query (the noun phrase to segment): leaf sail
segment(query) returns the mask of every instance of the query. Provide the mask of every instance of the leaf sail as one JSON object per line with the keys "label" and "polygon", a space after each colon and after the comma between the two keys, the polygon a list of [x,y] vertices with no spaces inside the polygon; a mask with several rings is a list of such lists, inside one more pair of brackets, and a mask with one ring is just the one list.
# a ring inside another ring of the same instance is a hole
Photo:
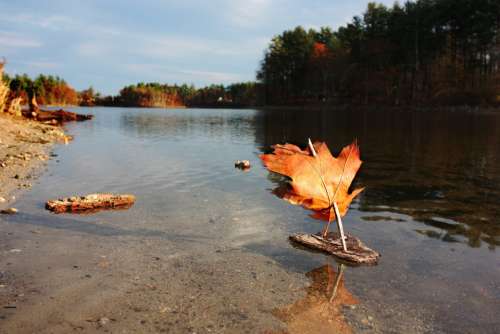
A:
{"label": "leaf sail", "polygon": [[316,153],[316,158],[308,147],[304,151],[294,144],[275,145],[273,153],[260,155],[260,157],[265,167],[272,171],[291,178],[289,183],[290,187],[285,191],[281,193],[281,197],[291,203],[296,204],[315,211],[312,217],[328,220],[334,219],[335,215],[331,209],[334,200],[337,203],[341,217],[345,215],[351,202],[364,188],[357,189],[349,193],[349,188],[361,165],[359,148],[356,142],[344,147],[337,158],[333,157],[327,146],[324,142],[315,142],[313,146]]}

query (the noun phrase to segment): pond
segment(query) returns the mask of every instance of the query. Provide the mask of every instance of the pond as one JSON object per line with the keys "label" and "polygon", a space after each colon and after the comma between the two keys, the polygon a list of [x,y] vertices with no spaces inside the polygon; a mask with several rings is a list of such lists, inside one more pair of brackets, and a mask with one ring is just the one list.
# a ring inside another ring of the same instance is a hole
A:
{"label": "pond", "polygon": [[[495,333],[500,327],[500,145],[500,114],[331,110],[286,110],[74,108],[77,112],[95,114],[95,120],[67,125],[67,131],[76,137],[69,145],[56,147],[46,173],[17,201],[18,215],[2,219],[8,222],[14,245],[25,248],[23,264],[16,267],[28,285],[39,290],[26,312],[38,315],[38,323],[24,328],[52,328],[63,332],[72,326],[84,329],[107,326],[113,330],[134,330],[185,333],[309,333],[392,332]],[[288,142],[304,146],[308,138],[326,142],[334,154],[357,138],[363,163],[354,185],[365,187],[344,219],[345,229],[382,254],[378,266],[342,266],[331,257],[295,246],[288,241],[289,234],[321,231],[321,223],[310,218],[310,212],[276,198],[272,192],[284,179],[265,170],[257,156],[270,150],[272,144]],[[97,192],[134,193],[138,202],[127,211],[101,212],[91,215],[54,215],[43,210],[46,199]],[[6,328],[20,328],[18,324],[34,323],[27,315],[7,314],[4,321]],[[234,168],[234,160],[249,159],[253,167],[246,172]],[[88,321],[87,317],[112,319],[108,324]],[[76,311],[70,309],[74,300],[80,301]],[[36,305],[42,299],[45,308]]]}

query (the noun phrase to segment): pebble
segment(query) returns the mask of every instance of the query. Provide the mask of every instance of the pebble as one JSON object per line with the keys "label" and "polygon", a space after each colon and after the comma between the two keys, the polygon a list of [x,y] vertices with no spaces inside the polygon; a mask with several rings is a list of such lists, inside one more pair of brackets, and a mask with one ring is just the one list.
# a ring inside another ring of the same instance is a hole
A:
{"label": "pebble", "polygon": [[8,252],[15,253],[19,253],[23,251],[20,249],[12,249]]}
{"label": "pebble", "polygon": [[6,199],[4,197],[0,197],[0,203],[2,203],[6,202]]}
{"label": "pebble", "polygon": [[98,322],[100,326],[105,326],[108,322],[109,324],[110,319],[105,317],[103,317],[99,319]]}
{"label": "pebble", "polygon": [[6,208],[8,209],[1,210],[0,213],[3,214],[15,214],[19,211],[15,208]]}

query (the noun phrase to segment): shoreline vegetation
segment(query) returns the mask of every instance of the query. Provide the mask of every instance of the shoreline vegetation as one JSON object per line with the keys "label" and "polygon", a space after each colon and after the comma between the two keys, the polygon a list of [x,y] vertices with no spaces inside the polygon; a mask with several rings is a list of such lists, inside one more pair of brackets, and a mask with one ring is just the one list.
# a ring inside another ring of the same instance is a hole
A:
{"label": "shoreline vegetation", "polygon": [[454,108],[461,107],[471,110],[477,107],[500,109],[500,2],[488,0],[417,0],[387,7],[381,4],[369,3],[364,13],[335,30],[329,27],[306,30],[300,26],[273,37],[264,53],[256,75],[256,81],[210,86],[199,88],[185,84],[180,85],[151,82],[141,82],[123,87],[117,96],[103,96],[91,87],[79,92],[58,76],[41,74],[33,80],[26,75],[4,76],[4,82],[10,86],[10,99],[20,98],[25,104],[31,95],[35,95],[40,105],[57,105],[104,106],[158,108],[204,107],[213,108],[278,107],[358,106],[413,108]]}

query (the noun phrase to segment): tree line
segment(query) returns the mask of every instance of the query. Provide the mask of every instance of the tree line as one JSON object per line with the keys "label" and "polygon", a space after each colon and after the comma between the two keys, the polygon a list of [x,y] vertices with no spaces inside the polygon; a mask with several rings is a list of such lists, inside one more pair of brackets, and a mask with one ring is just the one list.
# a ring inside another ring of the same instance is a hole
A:
{"label": "tree line", "polygon": [[126,86],[120,90],[119,94],[115,96],[106,96],[102,97],[90,89],[82,92],[81,96],[88,96],[94,93],[94,96],[86,99],[88,101],[93,101],[93,105],[136,107],[177,107],[181,106],[196,107],[243,107],[260,105],[263,103],[259,94],[259,85],[254,82],[235,83],[226,86],[222,85],[212,85],[197,89],[192,85],[172,85],[156,83],[157,82],[146,83],[140,82],[140,83]]}
{"label": "tree line", "polygon": [[28,103],[31,94],[34,94],[39,104],[48,105],[77,105],[79,102],[79,97],[77,91],[67,84],[66,81],[57,76],[39,74],[35,79],[31,79],[27,74],[19,75],[19,74],[12,77],[5,73],[3,77],[3,81],[9,85],[10,93],[11,97],[20,97],[24,103]]}
{"label": "tree line", "polygon": [[66,105],[144,107],[178,107],[182,106],[199,107],[243,107],[263,105],[262,96],[258,93],[262,90],[256,82],[245,82],[226,85],[212,85],[201,88],[196,88],[192,85],[172,85],[153,82],[147,83],[142,82],[123,87],[117,96],[104,96],[91,87],[78,92],[58,76],[46,75],[41,74],[32,80],[27,74],[11,76],[4,74],[3,81],[10,89],[11,98],[20,97],[26,105],[34,94],[38,103],[42,105]]}
{"label": "tree line", "polygon": [[258,80],[263,84],[266,104],[290,104],[318,102],[406,105],[411,104],[444,105],[463,104],[494,104],[500,101],[500,0],[416,0],[387,7],[381,4],[370,3],[362,16],[355,16],[351,22],[335,31],[328,27],[306,30],[300,26],[274,37],[266,51],[257,74]]}

